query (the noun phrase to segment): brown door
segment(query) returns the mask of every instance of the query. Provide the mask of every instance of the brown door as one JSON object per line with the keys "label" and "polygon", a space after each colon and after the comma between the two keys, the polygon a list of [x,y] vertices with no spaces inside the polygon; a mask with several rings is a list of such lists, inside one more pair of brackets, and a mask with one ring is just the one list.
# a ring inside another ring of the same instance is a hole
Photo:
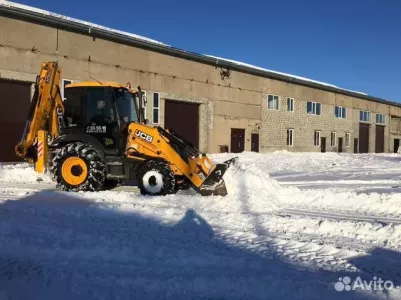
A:
{"label": "brown door", "polygon": [[343,152],[343,138],[338,138],[338,152],[341,153]]}
{"label": "brown door", "polygon": [[251,151],[255,152],[259,152],[259,134],[257,133],[252,133],[251,136]]}
{"label": "brown door", "polygon": [[326,137],[321,137],[321,152],[324,153],[326,152]]}
{"label": "brown door", "polygon": [[394,153],[397,153],[400,145],[400,139],[394,139],[394,150],[393,148]]}
{"label": "brown door", "polygon": [[375,146],[375,152],[378,153],[383,153],[384,151],[384,131],[385,127],[384,126],[376,125],[376,129]]}
{"label": "brown door", "polygon": [[369,151],[369,124],[361,123],[359,125],[359,153],[368,153]]}
{"label": "brown door", "polygon": [[230,152],[235,153],[239,153],[244,151],[245,131],[245,129],[231,128],[231,147]]}
{"label": "brown door", "polygon": [[354,153],[358,153],[358,138],[354,138]]}
{"label": "brown door", "polygon": [[15,146],[20,140],[22,136],[29,108],[31,97],[31,83],[20,82],[18,81],[0,80],[0,101],[1,105],[0,112],[0,136],[1,140],[0,153],[0,161],[5,162],[22,161],[16,157],[14,150]]}
{"label": "brown door", "polygon": [[176,101],[166,100],[165,103],[165,121],[164,128],[170,129],[185,139],[193,145],[198,148],[199,146],[199,105],[197,104]]}

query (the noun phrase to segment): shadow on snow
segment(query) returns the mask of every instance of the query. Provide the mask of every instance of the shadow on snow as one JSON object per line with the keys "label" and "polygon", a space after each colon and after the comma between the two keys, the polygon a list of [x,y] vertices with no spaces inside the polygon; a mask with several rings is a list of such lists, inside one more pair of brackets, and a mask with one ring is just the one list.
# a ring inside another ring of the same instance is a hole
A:
{"label": "shadow on snow", "polygon": [[[313,270],[291,264],[275,253],[267,241],[262,252],[252,251],[248,245],[239,246],[238,240],[241,236],[237,235],[231,239],[216,233],[206,220],[194,210],[187,210],[178,223],[166,225],[159,220],[135,213],[102,208],[74,194],[42,191],[19,200],[8,200],[0,206],[0,235],[1,239],[0,262],[0,299],[16,298],[23,299],[226,299],[367,299],[366,294],[334,291],[334,282],[348,274],[322,270]],[[355,258],[352,262],[363,271],[351,274],[352,277],[361,276],[371,281],[372,275],[368,266],[390,266],[388,274],[383,274],[389,279],[400,270],[400,254],[377,248],[366,257]]]}

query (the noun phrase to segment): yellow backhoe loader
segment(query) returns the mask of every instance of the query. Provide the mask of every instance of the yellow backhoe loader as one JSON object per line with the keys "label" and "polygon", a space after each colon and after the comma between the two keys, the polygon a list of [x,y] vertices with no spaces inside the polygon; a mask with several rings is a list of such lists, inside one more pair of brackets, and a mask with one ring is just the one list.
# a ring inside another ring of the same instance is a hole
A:
{"label": "yellow backhoe loader", "polygon": [[64,90],[64,101],[61,97],[60,90],[61,69],[56,62],[44,62],[36,81],[34,94],[22,138],[15,148],[16,154],[34,165],[37,172],[43,173],[48,170],[60,189],[68,191],[97,191],[114,186],[119,182],[136,178],[141,194],[158,195],[171,194],[184,189],[193,188],[202,195],[227,195],[223,176],[227,169],[236,159],[232,159],[220,164],[213,164],[209,158],[171,130],[148,126],[142,111],[143,94],[140,88],[134,90],[115,83],[95,81],[67,85]]}

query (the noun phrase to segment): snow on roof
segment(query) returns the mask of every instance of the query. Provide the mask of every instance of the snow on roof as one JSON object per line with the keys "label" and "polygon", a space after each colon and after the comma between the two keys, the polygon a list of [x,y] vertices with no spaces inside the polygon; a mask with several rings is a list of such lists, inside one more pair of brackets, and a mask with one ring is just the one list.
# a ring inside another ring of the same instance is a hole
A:
{"label": "snow on roof", "polygon": [[12,7],[40,14],[45,16],[49,16],[60,19],[81,24],[94,28],[103,30],[119,34],[124,35],[128,37],[145,41],[156,44],[168,46],[163,43],[149,38],[134,34],[114,29],[103,26],[89,22],[80,20],[78,19],[69,17],[48,11],[41,9],[21,4],[4,0],[0,0],[0,6]]}
{"label": "snow on roof", "polygon": [[310,82],[326,86],[343,90],[364,95],[368,95],[365,93],[346,89],[327,83],[319,81],[314,80],[307,78],[299,76],[281,72],[275,71],[268,69],[263,68],[253,65],[233,60],[219,57],[210,55],[206,55],[206,56],[236,64],[236,65],[251,68],[262,71],[269,72],[297,79],[304,81]]}
{"label": "snow on roof", "polygon": [[[37,8],[17,3],[4,0],[0,0],[0,6],[17,8],[23,10],[32,12],[46,16],[49,16],[63,20],[81,24],[94,28],[110,32],[119,34],[123,36],[156,44],[164,46],[169,47],[169,45],[163,43],[149,38],[127,32],[114,29],[103,26],[89,22],[80,20]],[[294,78],[302,81],[309,82],[333,88],[339,89],[350,92],[357,93],[363,95],[368,95],[361,92],[349,90],[327,83],[318,81],[303,77],[299,76],[271,70],[245,63],[233,60],[210,55],[201,55],[224,61],[236,64],[236,65],[254,69],[262,71],[267,72],[273,73],[291,78]]]}

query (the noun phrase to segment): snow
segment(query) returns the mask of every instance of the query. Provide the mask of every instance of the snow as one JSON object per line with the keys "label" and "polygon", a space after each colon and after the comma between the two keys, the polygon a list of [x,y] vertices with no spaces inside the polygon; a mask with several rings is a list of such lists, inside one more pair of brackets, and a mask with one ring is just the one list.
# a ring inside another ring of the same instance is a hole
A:
{"label": "snow", "polygon": [[163,43],[149,38],[119,30],[113,29],[103,26],[99,25],[89,22],[69,17],[41,9],[25,5],[9,1],[4,0],[0,0],[0,6],[12,7],[32,12],[46,16],[50,16],[55,18],[64,20],[88,26],[88,27],[102,30],[115,33],[132,38],[149,42],[156,44],[167,46],[169,46]]}
{"label": "snow", "polygon": [[48,174],[44,175],[40,175],[34,171],[32,165],[26,163],[16,164],[17,165],[9,164],[0,164],[0,178],[1,182],[14,183],[36,183],[39,181],[43,181],[47,183],[51,183],[51,179]]}
{"label": "snow", "polygon": [[[130,186],[94,193],[68,193],[57,191],[49,181],[36,182],[34,172],[25,164],[1,166],[0,171],[0,251],[0,299],[31,299],[33,294],[39,299],[158,299],[277,299],[399,299],[401,295],[401,275],[399,271],[401,254],[401,189],[396,186],[401,177],[401,157],[397,154],[375,154],[297,153],[278,151],[273,153],[263,154],[245,152],[239,155],[238,165],[230,168],[224,176],[229,195],[225,197],[202,197],[191,191],[160,197],[141,196],[135,187]],[[375,276],[392,281],[396,287],[390,291],[361,290],[337,292],[334,287],[339,278],[345,276],[369,281]],[[233,154],[211,154],[212,160],[221,161],[233,157]]]}

